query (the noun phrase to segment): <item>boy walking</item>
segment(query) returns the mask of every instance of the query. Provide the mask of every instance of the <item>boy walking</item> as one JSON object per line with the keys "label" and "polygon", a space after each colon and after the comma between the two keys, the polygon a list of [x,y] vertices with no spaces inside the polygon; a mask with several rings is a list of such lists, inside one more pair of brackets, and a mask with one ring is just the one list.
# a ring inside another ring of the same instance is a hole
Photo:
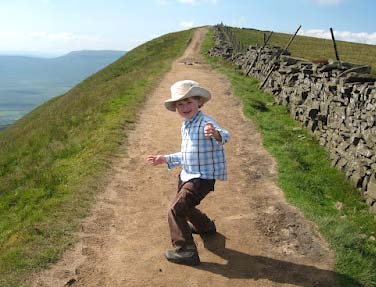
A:
{"label": "boy walking", "polygon": [[226,160],[223,146],[230,138],[229,132],[222,128],[210,117],[202,113],[200,109],[211,97],[210,92],[200,86],[197,82],[190,80],[177,81],[171,88],[171,98],[164,103],[167,109],[178,113],[184,119],[181,130],[182,140],[180,152],[166,155],[150,155],[147,159],[153,166],[166,163],[169,169],[182,165],[182,170],[179,176],[178,192],[168,211],[168,220],[173,248],[165,252],[166,259],[172,262],[190,265],[197,265],[201,262],[191,233],[197,233],[203,235],[216,234],[216,228],[215,223],[196,207],[209,192],[214,190],[215,180],[227,180]]}

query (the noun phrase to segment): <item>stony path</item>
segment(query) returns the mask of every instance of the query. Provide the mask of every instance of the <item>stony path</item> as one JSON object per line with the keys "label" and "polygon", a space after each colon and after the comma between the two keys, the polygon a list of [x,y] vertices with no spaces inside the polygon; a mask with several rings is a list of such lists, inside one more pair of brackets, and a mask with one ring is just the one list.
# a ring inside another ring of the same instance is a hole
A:
{"label": "stony path", "polygon": [[[333,263],[333,255],[310,222],[306,221],[296,209],[286,204],[281,191],[276,184],[276,164],[262,146],[262,139],[254,124],[243,117],[241,103],[234,97],[229,81],[204,64],[199,51],[206,29],[198,29],[184,55],[176,61],[145,104],[137,126],[127,139],[128,152],[114,164],[111,182],[98,199],[91,216],[84,221],[80,239],[73,250],[66,253],[61,261],[32,280],[33,286],[112,286],[201,286],[232,286],[336,286],[333,282],[334,274],[331,270]],[[195,236],[202,263],[199,267],[191,267],[169,263],[163,257],[164,250],[171,247],[166,215],[168,207],[175,194],[178,170],[169,171],[164,167],[151,167],[146,161],[146,156],[153,153],[168,153],[179,151],[181,120],[177,114],[166,110],[162,102],[169,97],[169,88],[172,83],[183,78],[197,81],[212,92],[213,98],[202,110],[212,116],[225,128],[231,132],[232,138],[226,146],[229,174],[228,182],[217,182],[215,191],[206,198],[200,206],[216,223],[219,234],[205,239]]]}

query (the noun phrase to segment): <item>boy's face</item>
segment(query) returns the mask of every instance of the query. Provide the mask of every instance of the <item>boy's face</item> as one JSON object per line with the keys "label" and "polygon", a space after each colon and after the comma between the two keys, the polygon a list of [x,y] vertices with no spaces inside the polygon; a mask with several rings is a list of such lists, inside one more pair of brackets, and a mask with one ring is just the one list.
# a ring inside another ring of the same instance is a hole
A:
{"label": "boy's face", "polygon": [[189,120],[193,118],[199,110],[199,109],[201,102],[200,98],[197,99],[193,97],[190,97],[176,102],[176,108],[180,116],[182,116],[184,119]]}

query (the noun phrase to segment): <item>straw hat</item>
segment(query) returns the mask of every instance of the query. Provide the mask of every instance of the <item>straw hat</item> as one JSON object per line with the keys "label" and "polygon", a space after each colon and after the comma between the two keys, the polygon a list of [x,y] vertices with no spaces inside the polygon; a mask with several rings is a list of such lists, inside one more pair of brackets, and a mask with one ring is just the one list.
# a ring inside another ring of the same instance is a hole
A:
{"label": "straw hat", "polygon": [[172,85],[170,89],[171,91],[171,98],[165,101],[164,103],[166,108],[171,111],[176,111],[175,102],[194,96],[198,96],[202,98],[203,102],[204,103],[210,100],[211,96],[210,92],[207,90],[201,87],[200,86],[196,81],[188,80],[184,80],[176,82]]}

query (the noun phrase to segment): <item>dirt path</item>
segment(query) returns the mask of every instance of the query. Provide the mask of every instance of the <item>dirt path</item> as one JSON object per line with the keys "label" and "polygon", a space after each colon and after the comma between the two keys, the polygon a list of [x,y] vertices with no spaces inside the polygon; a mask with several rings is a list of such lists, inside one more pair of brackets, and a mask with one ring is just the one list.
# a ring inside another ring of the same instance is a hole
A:
{"label": "dirt path", "polygon": [[[33,286],[109,286],[201,286],[336,286],[333,282],[334,274],[331,270],[333,263],[333,255],[315,230],[314,226],[303,218],[300,212],[286,204],[281,191],[276,184],[276,164],[262,146],[261,137],[254,124],[243,116],[240,102],[233,95],[229,81],[204,64],[198,50],[207,30],[199,28],[184,55],[174,63],[171,71],[167,74],[146,103],[138,124],[127,140],[128,154],[115,163],[112,181],[100,196],[91,216],[84,221],[80,239],[74,249],[66,253],[62,260],[33,280]],[[204,112],[214,117],[220,124],[231,132],[232,137],[226,148],[228,162],[229,178],[228,182],[217,182],[215,191],[208,196],[200,206],[216,223],[219,234],[204,240],[195,235],[202,263],[199,267],[191,267],[169,263],[163,257],[164,250],[171,247],[167,222],[167,209],[176,191],[176,181],[178,170],[169,172],[165,167],[150,167],[145,159],[148,154],[174,152],[179,150],[181,120],[177,114],[167,111],[162,102],[169,97],[169,86],[182,78],[196,80],[212,92],[213,99],[203,108]]]}

